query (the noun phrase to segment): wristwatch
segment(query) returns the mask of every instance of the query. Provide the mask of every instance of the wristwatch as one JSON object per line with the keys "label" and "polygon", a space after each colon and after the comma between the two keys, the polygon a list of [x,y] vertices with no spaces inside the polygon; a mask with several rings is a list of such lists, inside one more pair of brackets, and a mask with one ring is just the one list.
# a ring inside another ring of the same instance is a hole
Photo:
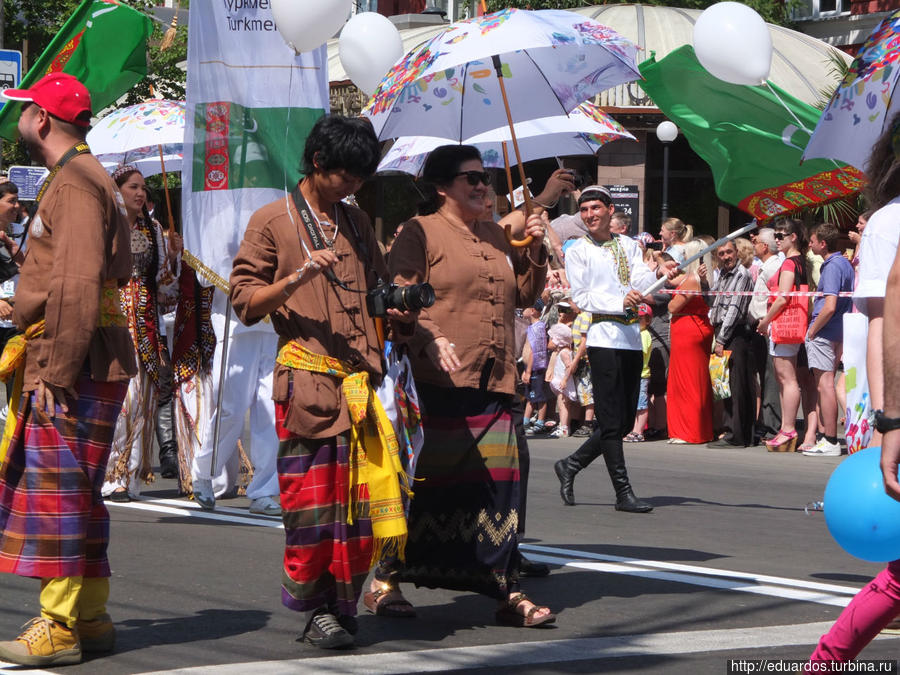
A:
{"label": "wristwatch", "polygon": [[885,416],[883,410],[875,410],[874,415],[874,425],[876,430],[881,433],[885,433],[893,430],[900,429],[900,417],[889,417]]}

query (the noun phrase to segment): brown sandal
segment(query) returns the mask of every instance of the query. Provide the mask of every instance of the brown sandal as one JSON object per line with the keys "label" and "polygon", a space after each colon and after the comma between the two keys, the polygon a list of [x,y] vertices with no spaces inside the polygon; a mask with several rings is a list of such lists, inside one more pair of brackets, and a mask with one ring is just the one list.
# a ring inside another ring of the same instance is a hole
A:
{"label": "brown sandal", "polygon": [[383,583],[382,587],[365,593],[363,598],[365,607],[376,616],[399,618],[412,618],[416,617],[416,611],[412,604],[404,598],[400,589]]}
{"label": "brown sandal", "polygon": [[503,607],[497,610],[495,617],[498,624],[503,625],[519,627],[534,627],[550,624],[556,622],[556,614],[550,613],[536,618],[535,615],[540,610],[549,608],[534,605],[523,615],[516,611],[519,605],[526,601],[530,602],[526,595],[522,592],[511,595]]}

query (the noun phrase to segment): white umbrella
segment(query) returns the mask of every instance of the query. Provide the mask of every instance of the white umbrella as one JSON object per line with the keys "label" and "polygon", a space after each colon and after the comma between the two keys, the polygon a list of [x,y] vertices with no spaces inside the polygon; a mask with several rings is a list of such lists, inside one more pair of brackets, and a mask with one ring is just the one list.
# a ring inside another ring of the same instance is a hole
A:
{"label": "white umbrella", "polygon": [[183,152],[185,102],[160,99],[152,99],[139,104],[116,110],[99,120],[87,135],[87,141],[94,155],[108,168],[124,164],[135,164],[145,176],[181,170]]}
{"label": "white umbrella", "polygon": [[[522,159],[526,161],[556,156],[593,155],[604,145],[614,140],[625,139],[636,140],[618,122],[591,103],[584,103],[569,114],[518,123],[515,127]],[[457,144],[456,140],[427,136],[408,136],[398,138],[379,164],[378,171],[398,171],[416,176],[420,174],[428,153],[440,145]],[[510,141],[511,135],[507,125],[463,140],[462,144],[473,145],[480,149],[485,168],[505,168],[502,144]]]}

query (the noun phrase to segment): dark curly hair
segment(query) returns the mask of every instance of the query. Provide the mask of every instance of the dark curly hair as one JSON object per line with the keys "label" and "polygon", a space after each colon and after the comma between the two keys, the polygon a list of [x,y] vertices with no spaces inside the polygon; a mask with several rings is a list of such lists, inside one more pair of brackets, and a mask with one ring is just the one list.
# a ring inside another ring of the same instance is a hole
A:
{"label": "dark curly hair", "polygon": [[343,170],[358,178],[367,179],[376,171],[381,155],[380,145],[369,119],[360,117],[353,118],[337,115],[327,115],[318,120],[307,136],[303,157],[303,171],[307,176],[316,170],[323,171]]}
{"label": "dark curly hair", "polygon": [[423,200],[418,207],[418,215],[428,215],[436,212],[441,206],[444,201],[435,188],[449,185],[456,177],[463,162],[471,160],[483,161],[481,155],[476,147],[469,145],[444,145],[436,148],[429,153],[423,168],[420,184]]}

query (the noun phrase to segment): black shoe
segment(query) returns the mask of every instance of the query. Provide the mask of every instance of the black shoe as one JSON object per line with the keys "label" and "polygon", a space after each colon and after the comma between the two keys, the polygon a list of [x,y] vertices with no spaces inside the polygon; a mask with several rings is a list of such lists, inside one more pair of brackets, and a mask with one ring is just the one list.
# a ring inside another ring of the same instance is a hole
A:
{"label": "black shoe", "polygon": [[555,463],[554,468],[557,476],[560,481],[560,495],[564,504],[571,506],[575,505],[573,484],[576,472],[572,471],[569,467],[567,460],[563,459]]}
{"label": "black shoe", "polygon": [[160,474],[162,478],[167,479],[177,478],[179,474],[179,470],[177,458],[169,453],[160,457]]}
{"label": "black shoe", "polygon": [[530,560],[520,553],[519,556],[519,571],[521,577],[539,578],[549,576],[550,572],[550,569],[548,565],[543,563],[538,563]]}
{"label": "black shoe", "polygon": [[354,644],[354,638],[341,624],[336,616],[323,609],[312,618],[303,636],[304,640],[321,649],[338,649],[350,647]]}
{"label": "black shoe", "polygon": [[646,513],[653,510],[653,506],[649,503],[639,499],[635,495],[630,489],[618,498],[614,508],[618,511],[637,513]]}
{"label": "black shoe", "polygon": [[725,448],[746,447],[741,444],[736,443],[726,438],[722,438],[708,443],[707,442],[706,447],[711,448]]}
{"label": "black shoe", "polygon": [[107,497],[104,499],[117,503],[128,503],[132,501],[132,500],[128,492],[124,489],[120,489],[113,492]]}

